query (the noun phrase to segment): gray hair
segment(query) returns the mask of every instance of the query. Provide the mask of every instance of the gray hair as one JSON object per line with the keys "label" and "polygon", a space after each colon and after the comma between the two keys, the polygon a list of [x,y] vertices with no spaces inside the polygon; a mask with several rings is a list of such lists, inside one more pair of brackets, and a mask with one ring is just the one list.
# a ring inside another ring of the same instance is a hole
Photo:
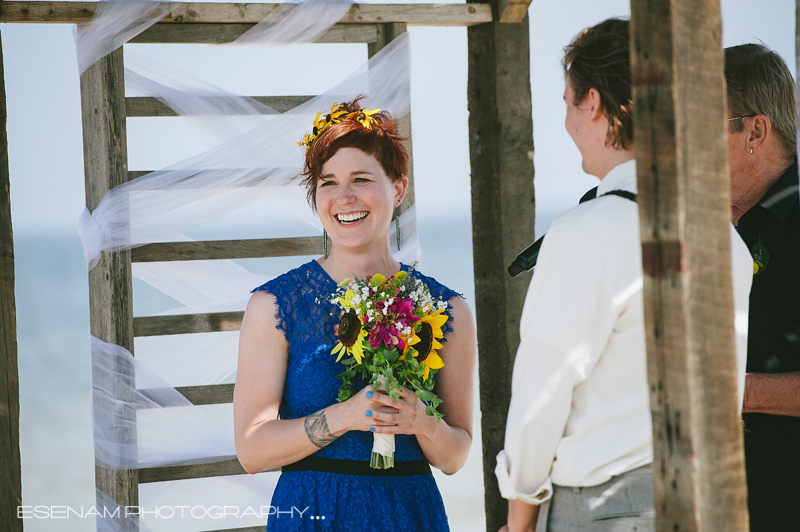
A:
{"label": "gray hair", "polygon": [[[796,142],[796,128],[795,83],[786,64],[779,54],[762,44],[751,43],[725,48],[725,74],[727,85],[727,99],[730,117],[744,116],[758,114],[766,115],[771,121],[773,130],[778,134],[783,154],[786,158],[794,157],[797,151]],[[743,130],[743,120],[729,121],[731,131],[738,132]]]}

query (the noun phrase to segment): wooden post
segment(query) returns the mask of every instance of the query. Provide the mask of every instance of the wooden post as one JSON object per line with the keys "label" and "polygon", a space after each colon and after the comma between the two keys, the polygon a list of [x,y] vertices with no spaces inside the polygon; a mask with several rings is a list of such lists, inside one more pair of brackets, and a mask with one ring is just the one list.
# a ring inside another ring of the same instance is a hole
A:
{"label": "wooden post", "polygon": [[[80,78],[83,126],[86,203],[90,211],[94,210],[108,191],[127,181],[127,162],[123,55],[121,47],[90,67]],[[130,251],[104,252],[100,261],[89,273],[90,317],[91,334],[104,341],[120,345],[133,353],[134,336],[133,331],[132,284]],[[106,467],[107,464],[96,464],[96,487],[122,505],[138,506],[138,472],[134,470],[120,470]],[[120,435],[125,441],[136,443],[135,429],[131,429]],[[133,367],[121,367],[116,369],[123,374],[132,374]]]}
{"label": "wooden post", "polygon": [[654,481],[658,531],[747,531],[748,525],[742,430],[737,413],[737,391],[730,239],[730,199],[726,149],[724,71],[719,0],[631,0],[631,46],[641,238],[644,275],[644,304],[654,445]]}
{"label": "wooden post", "polygon": [[526,292],[531,277],[528,273],[512,279],[505,269],[517,254],[534,240],[533,137],[530,73],[528,16],[520,24],[502,24],[494,22],[468,28],[468,96],[472,205],[473,251],[479,361],[481,424],[487,530],[494,532],[507,521],[507,505],[500,495],[494,472],[497,454],[504,446],[504,436],[510,396],[511,375],[519,339],[519,322]]}
{"label": "wooden post", "polygon": [[23,521],[17,517],[17,508],[22,502],[20,453],[19,438],[19,387],[17,353],[15,297],[14,249],[11,213],[7,133],[6,129],[7,115],[2,49],[0,42],[0,436],[0,511],[0,529],[11,532],[23,532]]}
{"label": "wooden post", "polygon": [[[800,47],[797,43],[800,43],[800,0],[796,0],[796,12],[795,16],[796,22],[796,28],[795,32],[796,36],[796,50],[795,49],[796,59],[796,67],[800,67]],[[800,84],[796,83],[795,87],[796,105],[797,109],[796,114],[796,123],[797,131],[800,132]],[[798,149],[797,153],[800,153],[800,134],[798,134],[796,142],[797,142]],[[797,73],[800,69],[796,69]]]}
{"label": "wooden post", "polygon": [[[412,140],[411,111],[405,115],[397,118],[398,123],[401,135],[409,138],[404,144],[409,155],[407,176],[409,179],[409,186],[405,197],[398,210],[398,215],[402,214],[415,203],[415,196]],[[385,23],[387,24],[377,24],[378,32],[377,42],[368,44],[368,55],[371,58],[395,39],[407,31],[407,27],[406,23]]]}

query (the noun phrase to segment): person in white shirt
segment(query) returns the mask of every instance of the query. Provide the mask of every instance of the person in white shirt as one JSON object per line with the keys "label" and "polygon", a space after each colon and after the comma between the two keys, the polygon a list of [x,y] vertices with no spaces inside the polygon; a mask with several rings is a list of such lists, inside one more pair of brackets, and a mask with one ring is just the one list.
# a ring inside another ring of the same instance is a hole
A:
{"label": "person in white shirt", "polygon": [[[628,21],[613,18],[583,31],[566,47],[564,60],[567,113],[565,127],[582,155],[584,171],[601,179],[596,196],[554,220],[541,247],[538,263],[526,299],[520,325],[521,337],[513,372],[512,391],[504,448],[497,456],[496,474],[502,496],[509,500],[508,524],[500,531],[562,532],[575,530],[644,532],[656,530],[651,467],[653,453],[643,314],[641,248],[636,191],[636,163],[634,159]],[[748,250],[731,226],[734,301],[737,315],[737,355],[742,396],[745,366],[747,304],[753,265]],[[541,503],[549,503],[549,511],[539,511]]]}

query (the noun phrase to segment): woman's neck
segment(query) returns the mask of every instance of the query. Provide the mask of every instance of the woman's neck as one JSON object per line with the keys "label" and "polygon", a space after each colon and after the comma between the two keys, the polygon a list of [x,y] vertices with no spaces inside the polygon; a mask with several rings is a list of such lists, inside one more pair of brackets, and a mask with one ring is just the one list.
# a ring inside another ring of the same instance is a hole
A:
{"label": "woman's neck", "polygon": [[344,279],[352,276],[363,277],[380,273],[388,278],[398,272],[400,268],[400,263],[392,257],[388,244],[385,249],[380,252],[373,251],[362,253],[347,251],[337,251],[336,245],[332,248],[327,258],[317,259],[318,264],[322,267],[335,282],[339,283]]}

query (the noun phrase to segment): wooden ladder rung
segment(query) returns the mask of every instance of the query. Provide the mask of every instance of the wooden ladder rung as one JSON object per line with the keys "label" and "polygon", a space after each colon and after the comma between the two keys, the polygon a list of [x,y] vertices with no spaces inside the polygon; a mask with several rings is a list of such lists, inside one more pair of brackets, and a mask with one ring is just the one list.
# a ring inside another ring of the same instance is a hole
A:
{"label": "wooden ladder rung", "polygon": [[213,313],[134,317],[134,337],[140,337],[226,331],[236,331],[240,329],[244,311]]}
{"label": "wooden ladder rung", "polygon": [[262,524],[261,526],[247,527],[240,528],[224,529],[218,529],[206,532],[264,532],[265,528]]}
{"label": "wooden ladder rung", "polygon": [[[138,470],[139,480],[140,484],[147,483],[221,476],[247,474],[237,457],[233,456],[228,459],[219,462],[197,464],[195,463],[149,468],[142,468]],[[280,468],[267,470],[270,471],[280,471]]]}
{"label": "wooden ladder rung", "polygon": [[323,247],[322,236],[304,237],[213,241],[176,242],[148,244],[131,250],[131,259],[132,263],[202,260],[211,260],[299,256],[321,254]]}
{"label": "wooden ladder rung", "polygon": [[[228,384],[176,387],[175,389],[190,401],[194,406],[202,405],[223,404],[232,403],[234,388],[234,384],[228,382]],[[172,388],[143,388],[136,391],[158,403],[158,396]]]}
{"label": "wooden ladder rung", "polygon": [[[189,24],[157,23],[129,41],[131,43],[210,44],[231,43],[255,25],[247,23],[197,23]],[[374,43],[378,41],[378,29],[376,24],[336,24],[318,38],[316,43]]]}
{"label": "wooden ladder rung", "polygon": [[[167,117],[178,116],[177,113],[168,106],[157,99],[152,97],[126,97],[126,117]],[[314,96],[304,96],[252,96],[249,97],[271,108],[280,113],[283,113],[300,105],[314,98]],[[137,174],[142,175],[149,172],[136,172]],[[209,97],[208,100],[216,98],[223,99],[220,97]],[[134,179],[130,175],[134,172],[129,172],[129,179]]]}

